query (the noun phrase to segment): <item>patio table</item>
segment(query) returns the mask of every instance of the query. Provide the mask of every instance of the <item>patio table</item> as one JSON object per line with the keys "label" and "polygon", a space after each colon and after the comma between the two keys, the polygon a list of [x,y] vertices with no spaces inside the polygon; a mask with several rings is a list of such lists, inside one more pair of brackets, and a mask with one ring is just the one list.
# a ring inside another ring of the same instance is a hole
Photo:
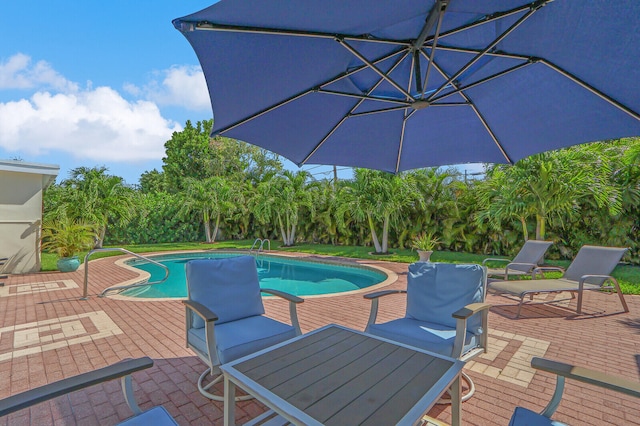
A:
{"label": "patio table", "polygon": [[452,425],[459,425],[461,419],[460,396],[460,374],[464,365],[461,361],[336,325],[330,325],[221,366],[224,376],[225,394],[224,409],[226,426],[235,424],[235,391],[238,386],[290,422],[297,425],[407,425],[419,424],[422,417],[447,389],[451,388],[452,408]]}

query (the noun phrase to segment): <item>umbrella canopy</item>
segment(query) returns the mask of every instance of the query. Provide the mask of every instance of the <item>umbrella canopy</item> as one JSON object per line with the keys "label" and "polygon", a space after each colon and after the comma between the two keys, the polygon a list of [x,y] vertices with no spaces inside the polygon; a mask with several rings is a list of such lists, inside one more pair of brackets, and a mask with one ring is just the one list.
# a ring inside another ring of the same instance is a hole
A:
{"label": "umbrella canopy", "polygon": [[636,0],[540,0],[536,1],[510,0],[297,0],[293,3],[273,0],[223,0],[203,10],[173,22],[193,46],[205,74],[215,118],[213,134],[240,139],[285,156],[297,164],[329,164],[370,168],[393,172],[416,168],[473,162],[512,163],[531,154],[592,141],[640,135],[640,2]]}

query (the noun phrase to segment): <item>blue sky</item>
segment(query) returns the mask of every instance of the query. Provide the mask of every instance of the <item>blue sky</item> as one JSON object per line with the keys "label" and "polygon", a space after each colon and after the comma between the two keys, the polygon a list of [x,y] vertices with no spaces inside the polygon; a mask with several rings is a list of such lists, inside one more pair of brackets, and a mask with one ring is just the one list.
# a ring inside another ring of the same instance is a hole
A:
{"label": "blue sky", "polygon": [[[81,166],[106,166],[111,174],[121,176],[129,183],[136,183],[143,172],[154,169],[161,170],[164,145],[174,131],[180,131],[188,118],[194,122],[212,117],[206,86],[194,52],[186,40],[172,25],[172,19],[192,13],[213,4],[213,0],[161,0],[147,1],[113,0],[105,1],[26,0],[0,2],[0,130],[0,159],[18,159],[28,162],[60,165],[59,180],[66,178],[71,169]],[[308,166],[318,179],[331,168]],[[289,162],[288,167],[298,169]]]}
{"label": "blue sky", "polygon": [[[58,181],[67,177],[70,170],[80,166],[106,166],[110,173],[123,177],[129,184],[135,184],[143,172],[161,168],[165,143],[174,131],[180,131],[188,118],[193,122],[212,118],[212,113],[204,79],[195,54],[186,40],[173,26],[171,21],[209,6],[213,0],[163,0],[145,1],[123,0],[96,1],[58,0],[0,1],[0,159],[17,159],[33,163],[57,164],[61,167]],[[307,166],[308,170],[317,178],[330,177],[332,168],[327,166]],[[341,178],[352,176],[348,168],[338,173]],[[296,171],[296,166],[286,160],[286,167]],[[467,165],[469,171],[477,171],[482,167]]]}

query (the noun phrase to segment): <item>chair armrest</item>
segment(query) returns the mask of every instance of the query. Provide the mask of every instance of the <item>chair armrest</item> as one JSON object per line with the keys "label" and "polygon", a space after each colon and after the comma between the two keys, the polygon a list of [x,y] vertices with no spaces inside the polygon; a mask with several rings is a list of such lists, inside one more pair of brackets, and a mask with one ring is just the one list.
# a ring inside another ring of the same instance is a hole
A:
{"label": "chair armrest", "polygon": [[503,258],[487,258],[483,260],[482,265],[483,266],[485,266],[487,262],[491,261],[498,262],[498,261],[503,262],[509,263],[513,259]]}
{"label": "chair armrest", "polygon": [[608,375],[601,372],[560,362],[538,357],[533,357],[531,363],[532,367],[540,370],[549,372],[560,376],[612,390],[628,395],[640,398],[640,383],[627,380],[623,378]]}
{"label": "chair armrest", "polygon": [[381,291],[370,293],[363,296],[366,299],[371,300],[370,314],[366,325],[365,332],[367,332],[369,326],[375,323],[377,316],[379,301],[378,299],[381,297],[393,294],[402,294],[408,292],[405,290],[384,290]]}
{"label": "chair armrest", "polygon": [[486,303],[473,303],[465,306],[452,314],[452,315],[456,320],[456,333],[451,356],[454,358],[461,359],[469,356],[473,357],[472,353],[463,354],[463,352],[467,330],[467,319],[477,313],[481,313],[482,317],[482,333],[479,337],[480,341],[478,346],[485,352],[487,352],[488,344],[488,315],[491,305]]}
{"label": "chair armrest", "polygon": [[191,300],[183,300],[183,304],[194,312],[202,318],[206,322],[218,321],[218,316],[212,311],[210,309],[199,303]]}
{"label": "chair armrest", "polygon": [[26,391],[1,400],[0,401],[0,417],[65,394],[88,387],[104,382],[130,375],[134,372],[148,368],[153,366],[153,361],[148,357],[122,361],[112,365],[65,379]]}
{"label": "chair armrest", "polygon": [[581,284],[585,282],[590,278],[600,278],[604,279],[603,284],[608,280],[614,280],[616,279],[609,275],[588,274],[580,277],[579,284]]}
{"label": "chair armrest", "polygon": [[266,293],[283,298],[284,299],[294,303],[300,303],[304,302],[304,299],[286,292],[283,292],[278,290],[265,288],[261,288],[260,291]]}
{"label": "chair armrest", "polygon": [[271,294],[282,298],[289,301],[289,310],[291,322],[296,332],[296,335],[301,335],[302,333],[297,313],[297,304],[304,302],[304,299],[290,294],[288,293],[272,289],[262,288],[261,291],[265,293]]}
{"label": "chair armrest", "polygon": [[399,294],[406,293],[406,290],[384,290],[382,291],[365,294],[363,297],[368,300],[377,299],[377,298],[392,294]]}
{"label": "chair armrest", "polygon": [[491,308],[492,305],[485,303],[474,303],[465,306],[452,314],[455,319],[466,319],[474,314],[479,312],[483,310]]}

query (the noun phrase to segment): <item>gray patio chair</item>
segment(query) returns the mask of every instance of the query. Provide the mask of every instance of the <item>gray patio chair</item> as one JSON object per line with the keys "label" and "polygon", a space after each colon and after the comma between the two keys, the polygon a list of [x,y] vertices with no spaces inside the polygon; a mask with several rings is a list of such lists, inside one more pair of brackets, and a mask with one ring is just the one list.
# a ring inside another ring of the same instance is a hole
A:
{"label": "gray patio chair", "polygon": [[[198,388],[202,395],[213,400],[222,401],[225,397],[208,392],[210,388],[223,378],[218,366],[290,339],[301,334],[296,307],[304,299],[279,291],[260,288],[255,258],[250,255],[229,258],[192,260],[186,264],[186,276],[188,299],[183,302],[186,308],[186,344],[209,366],[198,379]],[[282,323],[265,316],[261,292],[281,297],[289,301],[289,309],[292,325]],[[211,381],[207,384],[203,384],[209,375]],[[236,400],[249,399],[247,395]]]}
{"label": "gray patio chair", "polygon": [[176,422],[163,406],[157,406],[146,411],[142,411],[136,403],[133,391],[131,373],[153,366],[153,360],[147,357],[137,359],[127,360],[99,369],[55,382],[11,396],[0,401],[0,417],[5,416],[17,411],[71,392],[85,388],[108,381],[120,378],[126,403],[135,415],[119,424],[128,426],[145,425],[164,426],[168,425],[177,426]]}
{"label": "gray patio chair", "polygon": [[555,390],[551,399],[543,411],[539,414],[522,407],[516,407],[510,421],[509,426],[561,426],[566,424],[550,419],[560,404],[564,388],[566,378],[602,387],[603,388],[640,398],[640,383],[627,380],[622,378],[610,376],[597,371],[594,371],[589,369],[542,358],[534,357],[531,362],[532,367],[544,371],[556,374],[557,378]]}
{"label": "gray patio chair", "polygon": [[[485,303],[486,289],[486,267],[474,264],[457,264],[417,262],[409,265],[407,281],[407,290],[388,290],[368,294],[363,297],[372,301],[371,310],[365,332],[385,338],[465,361],[469,360],[487,351],[488,314],[490,305]],[[405,317],[380,324],[375,324],[378,308],[378,298],[392,294],[406,294],[407,300]],[[467,382],[469,389],[461,400],[465,401],[473,395],[476,387],[470,377],[463,372],[463,380]]]}
{"label": "gray patio chair", "polygon": [[[583,294],[584,290],[616,290],[625,313],[629,311],[627,304],[616,279],[610,275],[628,248],[624,248],[592,246],[585,245],[580,250],[561,278],[555,279],[546,279],[511,281],[493,281],[489,283],[489,290],[496,293],[513,295],[520,298],[516,318],[520,316],[521,309],[526,296],[530,296],[531,301],[535,294],[544,293],[571,292],[572,299],[577,292],[578,299],[576,312],[580,315],[582,310]],[[545,270],[553,270],[553,267],[545,267]],[[562,271],[562,267],[557,269]]]}
{"label": "gray patio chair", "polygon": [[527,240],[515,257],[513,259],[489,258],[483,260],[482,265],[485,266],[489,262],[505,262],[508,264],[503,268],[488,268],[488,276],[503,276],[504,280],[508,280],[510,275],[531,275],[531,279],[535,279],[538,273],[542,274],[542,270],[539,268],[539,264],[542,260],[546,252],[553,242],[551,241]]}

